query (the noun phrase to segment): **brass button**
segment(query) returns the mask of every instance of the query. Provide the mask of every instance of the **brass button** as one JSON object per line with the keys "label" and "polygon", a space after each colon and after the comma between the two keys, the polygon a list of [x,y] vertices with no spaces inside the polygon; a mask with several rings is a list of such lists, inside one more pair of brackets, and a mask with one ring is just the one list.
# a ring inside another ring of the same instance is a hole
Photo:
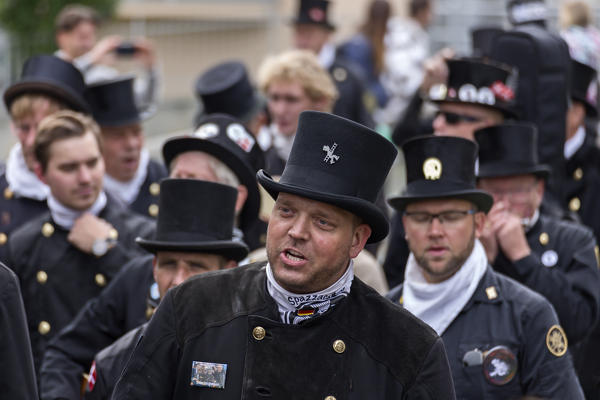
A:
{"label": "brass button", "polygon": [[253,329],[252,334],[254,338],[255,339],[259,341],[264,339],[266,335],[266,332],[264,328],[260,326],[258,326]]}
{"label": "brass button", "polygon": [[14,193],[11,189],[7,187],[4,191],[4,195],[5,199],[12,199],[14,195]]}
{"label": "brass button", "polygon": [[539,238],[539,242],[544,246],[548,244],[549,240],[549,235],[545,232],[544,232],[540,234]]}
{"label": "brass button", "polygon": [[48,279],[48,276],[46,272],[42,270],[41,270],[37,272],[36,277],[38,283],[42,284],[42,285],[46,283]]}
{"label": "brass button", "polygon": [[333,342],[333,348],[336,353],[341,354],[345,351],[346,347],[344,341],[338,339]]}
{"label": "brass button", "polygon": [[116,229],[112,228],[109,231],[109,236],[108,234],[109,239],[113,240],[117,240],[118,238],[118,231]]}
{"label": "brass button", "polygon": [[99,273],[97,274],[96,274],[94,278],[95,282],[99,287],[103,287],[105,286],[107,282],[106,278],[103,274]]}
{"label": "brass button", "polygon": [[51,329],[51,328],[50,324],[46,321],[41,321],[38,326],[38,330],[41,335],[45,335],[49,333]]}
{"label": "brass button", "polygon": [[581,203],[579,198],[575,197],[571,199],[569,203],[569,209],[574,212],[578,211],[581,207]]}
{"label": "brass button", "polygon": [[160,186],[158,183],[154,182],[149,186],[149,190],[150,194],[154,196],[158,196],[160,193]]}
{"label": "brass button", "polygon": [[156,204],[151,204],[148,209],[148,212],[150,216],[155,217],[158,215],[159,211],[159,206]]}
{"label": "brass button", "polygon": [[583,177],[583,170],[581,168],[577,168],[574,172],[573,174],[573,178],[578,181],[582,179]]}
{"label": "brass button", "polygon": [[347,77],[347,71],[344,69],[340,67],[338,67],[333,70],[333,76],[336,81],[341,82],[345,81]]}
{"label": "brass button", "polygon": [[44,223],[42,227],[42,231],[43,236],[48,237],[52,236],[55,230],[52,224],[48,223]]}
{"label": "brass button", "polygon": [[324,399],[327,400],[335,400],[337,399],[333,396],[328,396]]}
{"label": "brass button", "polygon": [[5,245],[8,239],[7,235],[4,233],[0,233],[0,246],[4,245],[4,243]]}

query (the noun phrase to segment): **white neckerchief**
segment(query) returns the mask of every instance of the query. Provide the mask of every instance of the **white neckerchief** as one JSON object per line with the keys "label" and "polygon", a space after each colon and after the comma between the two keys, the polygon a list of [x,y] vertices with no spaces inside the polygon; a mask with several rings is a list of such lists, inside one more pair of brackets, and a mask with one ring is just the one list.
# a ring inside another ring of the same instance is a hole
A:
{"label": "white neckerchief", "polygon": [[115,179],[106,173],[104,179],[104,188],[109,194],[128,205],[134,202],[147,175],[147,169],[150,158],[149,153],[147,149],[142,149],[140,156],[140,159],[137,171],[132,179],[126,182],[122,182]]}
{"label": "white neckerchief", "polygon": [[450,278],[440,283],[427,283],[421,269],[415,259],[414,254],[410,253],[405,272],[405,279],[403,289],[403,306],[409,311],[433,328],[440,336],[460,312],[471,298],[486,270],[488,263],[484,249],[479,240],[475,240],[474,248],[469,257],[457,272]]}
{"label": "white neckerchief", "polygon": [[539,218],[540,213],[538,208],[534,212],[533,216],[530,218],[522,218],[521,222],[524,228],[525,232],[527,232],[535,225]]}
{"label": "white neckerchief", "polygon": [[[341,278],[329,287],[318,292],[300,295],[288,291],[280,286],[275,279],[271,268],[268,263],[266,267],[268,292],[277,304],[280,316],[282,322],[289,324],[297,324],[302,321],[324,313],[331,307],[334,307],[337,302],[345,297],[349,294],[354,276],[353,269],[353,260],[350,260],[349,266]],[[311,315],[298,315],[298,310],[308,309],[313,308],[315,312]]]}
{"label": "white neckerchief", "polygon": [[272,144],[275,149],[278,156],[287,163],[295,138],[295,134],[291,136],[287,136],[280,133],[279,132],[276,125],[274,123],[272,126],[273,140]]}
{"label": "white neckerchief", "polygon": [[579,126],[579,127],[573,136],[566,141],[564,147],[564,157],[568,160],[580,149],[583,144],[585,140],[585,129],[583,126]]}
{"label": "white neckerchief", "polygon": [[22,151],[21,143],[17,143],[12,148],[7,159],[6,170],[6,177],[9,187],[17,197],[25,197],[41,201],[46,199],[50,191],[47,185],[40,181],[34,173],[28,169]]}
{"label": "white neckerchief", "polygon": [[322,47],[318,55],[319,64],[327,71],[333,64],[335,60],[336,50],[335,46],[331,43],[325,43]]}
{"label": "white neckerchief", "polygon": [[107,197],[103,190],[94,203],[89,209],[81,211],[72,209],[67,207],[62,204],[50,193],[48,197],[47,202],[53,221],[59,226],[69,231],[73,225],[75,220],[85,213],[89,213],[97,217],[101,211],[105,208],[107,201]]}

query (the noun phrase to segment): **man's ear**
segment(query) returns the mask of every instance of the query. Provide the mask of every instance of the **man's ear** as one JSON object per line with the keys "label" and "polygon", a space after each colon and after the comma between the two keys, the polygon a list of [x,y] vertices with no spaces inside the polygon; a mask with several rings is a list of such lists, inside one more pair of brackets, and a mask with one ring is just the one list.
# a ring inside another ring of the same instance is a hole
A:
{"label": "man's ear", "polygon": [[246,186],[240,184],[237,188],[238,192],[235,208],[236,214],[237,216],[241,211],[242,209],[248,196],[248,190]]}
{"label": "man's ear", "polygon": [[157,260],[156,254],[153,258],[152,262],[153,268],[153,273],[154,281],[157,282],[158,258]]}
{"label": "man's ear", "polygon": [[45,184],[47,184],[47,182],[44,175],[44,172],[41,165],[38,161],[36,161],[34,167],[34,172],[38,179]]}
{"label": "man's ear", "polygon": [[482,235],[487,217],[487,215],[483,212],[479,211],[474,214],[475,232],[475,237],[478,238]]}
{"label": "man's ear", "polygon": [[365,247],[367,241],[370,236],[372,231],[370,226],[366,224],[359,224],[355,229],[353,234],[352,243],[350,250],[350,258],[356,258],[360,252]]}

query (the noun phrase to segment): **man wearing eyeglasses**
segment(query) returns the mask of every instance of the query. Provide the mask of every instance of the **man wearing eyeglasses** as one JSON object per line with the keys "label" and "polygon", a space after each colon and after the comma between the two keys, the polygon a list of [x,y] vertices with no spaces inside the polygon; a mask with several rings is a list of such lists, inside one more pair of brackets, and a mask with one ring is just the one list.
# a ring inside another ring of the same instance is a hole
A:
{"label": "man wearing eyeglasses", "polygon": [[431,137],[412,138],[403,145],[407,174],[407,185],[402,195],[390,199],[389,203],[401,213],[411,254],[406,265],[405,281],[390,292],[388,298],[404,307],[433,328],[443,339],[451,367],[457,398],[466,399],[497,399],[520,398],[525,395],[547,398],[584,399],[568,351],[568,342],[550,303],[540,295],[520,284],[494,271],[489,265],[484,248],[479,240],[485,227],[486,215],[494,201],[489,193],[475,188],[475,164],[477,145],[472,141],[454,137]]}
{"label": "man wearing eyeglasses", "polygon": [[495,270],[516,280],[546,297],[555,308],[570,344],[577,343],[586,337],[597,322],[600,312],[600,273],[598,269],[596,241],[592,231],[586,227],[539,212],[544,193],[545,181],[551,169],[548,165],[539,164],[537,152],[537,130],[533,124],[513,123],[486,128],[476,132],[475,137],[479,145],[478,187],[490,193],[494,197],[494,202],[482,231],[481,239],[489,261]]}

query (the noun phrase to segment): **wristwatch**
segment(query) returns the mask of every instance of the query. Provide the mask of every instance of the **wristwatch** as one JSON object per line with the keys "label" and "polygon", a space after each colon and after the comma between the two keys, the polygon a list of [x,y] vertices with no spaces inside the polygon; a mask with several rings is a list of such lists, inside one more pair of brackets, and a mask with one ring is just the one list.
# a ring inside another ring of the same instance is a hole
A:
{"label": "wristwatch", "polygon": [[93,254],[97,257],[101,257],[105,255],[108,251],[111,248],[116,244],[116,240],[108,238],[104,239],[97,239],[93,242],[92,249],[92,254]]}

